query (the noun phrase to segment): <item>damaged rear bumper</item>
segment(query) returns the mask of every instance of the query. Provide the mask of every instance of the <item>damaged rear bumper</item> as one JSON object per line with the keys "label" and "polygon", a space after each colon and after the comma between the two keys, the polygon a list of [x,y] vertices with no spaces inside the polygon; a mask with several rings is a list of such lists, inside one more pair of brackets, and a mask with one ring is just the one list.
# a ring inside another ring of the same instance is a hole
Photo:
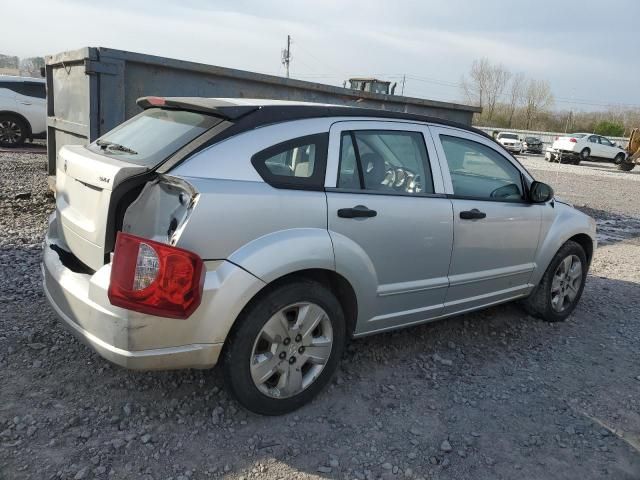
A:
{"label": "damaged rear bumper", "polygon": [[[155,370],[191,368],[209,368],[216,364],[229,329],[237,313],[228,308],[227,295],[219,295],[221,289],[230,290],[229,301],[234,301],[232,293],[239,290],[236,283],[251,291],[260,287],[262,282],[226,261],[208,262],[202,305],[187,320],[178,320],[141,314],[111,305],[107,297],[111,268],[109,263],[93,273],[76,268],[60,255],[60,249],[65,250],[66,244],[57,238],[54,215],[52,217],[44,245],[42,268],[44,292],[49,302],[65,326],[79,339],[109,361],[130,369]],[[212,310],[218,309],[218,315],[212,315]]]}

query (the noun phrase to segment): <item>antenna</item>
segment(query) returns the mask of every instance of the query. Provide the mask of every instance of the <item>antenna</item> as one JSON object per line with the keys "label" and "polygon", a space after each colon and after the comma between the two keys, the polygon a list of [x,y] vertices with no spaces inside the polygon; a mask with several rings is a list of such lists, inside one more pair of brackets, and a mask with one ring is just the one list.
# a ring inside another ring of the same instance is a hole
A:
{"label": "antenna", "polygon": [[287,35],[287,48],[282,50],[282,54],[281,63],[285,66],[286,72],[286,77],[289,78],[289,69],[291,58],[291,51],[290,49],[291,39],[290,35]]}

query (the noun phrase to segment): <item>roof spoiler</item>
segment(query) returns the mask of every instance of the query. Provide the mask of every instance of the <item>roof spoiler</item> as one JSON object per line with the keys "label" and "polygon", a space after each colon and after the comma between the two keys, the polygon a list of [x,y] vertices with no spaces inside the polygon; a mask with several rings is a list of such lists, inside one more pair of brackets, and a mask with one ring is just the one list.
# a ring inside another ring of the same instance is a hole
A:
{"label": "roof spoiler", "polygon": [[238,105],[228,102],[216,99],[191,97],[169,97],[147,96],[136,99],[136,104],[143,109],[153,108],[153,107],[193,111],[212,115],[230,121],[236,120],[261,108],[258,106],[252,106]]}

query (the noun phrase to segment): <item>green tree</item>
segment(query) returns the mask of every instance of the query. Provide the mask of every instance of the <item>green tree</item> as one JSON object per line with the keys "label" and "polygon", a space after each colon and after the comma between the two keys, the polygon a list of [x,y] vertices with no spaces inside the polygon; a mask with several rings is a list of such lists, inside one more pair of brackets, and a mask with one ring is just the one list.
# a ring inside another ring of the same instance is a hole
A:
{"label": "green tree", "polygon": [[605,136],[619,137],[624,135],[625,129],[624,125],[620,123],[614,121],[606,120],[602,120],[596,124],[594,129],[594,133]]}

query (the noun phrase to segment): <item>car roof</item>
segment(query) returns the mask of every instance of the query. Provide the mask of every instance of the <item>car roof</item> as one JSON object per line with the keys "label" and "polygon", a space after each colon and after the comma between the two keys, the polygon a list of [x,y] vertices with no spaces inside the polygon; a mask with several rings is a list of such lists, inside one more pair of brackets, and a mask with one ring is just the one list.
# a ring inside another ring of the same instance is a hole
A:
{"label": "car roof", "polygon": [[425,123],[432,123],[467,130],[491,139],[489,135],[480,130],[464,124],[441,118],[405,112],[340,105],[284,100],[235,98],[174,97],[142,97],[137,100],[137,105],[144,109],[153,107],[191,110],[214,115],[227,120],[235,122],[241,120],[246,130],[269,124],[312,118],[341,117],[368,117],[382,119],[410,120]]}
{"label": "car roof", "polygon": [[22,76],[0,75],[0,82],[26,82],[24,81],[39,83],[45,83],[45,79],[41,78],[29,77]]}

